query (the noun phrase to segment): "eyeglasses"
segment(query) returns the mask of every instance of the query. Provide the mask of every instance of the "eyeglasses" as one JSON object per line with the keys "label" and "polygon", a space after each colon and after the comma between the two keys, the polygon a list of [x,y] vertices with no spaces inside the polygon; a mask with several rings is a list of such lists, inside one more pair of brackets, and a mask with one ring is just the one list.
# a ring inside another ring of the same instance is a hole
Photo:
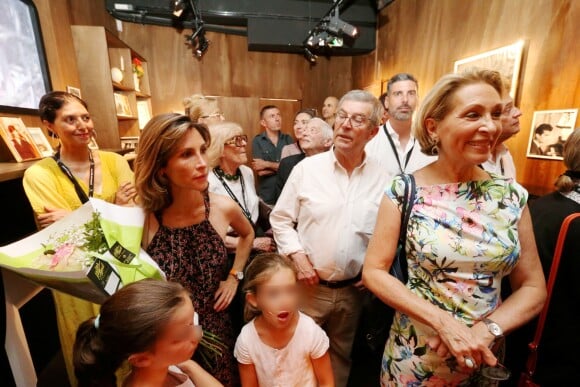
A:
{"label": "eyeglasses", "polygon": [[237,147],[241,147],[247,145],[248,141],[248,136],[246,135],[238,135],[233,137],[225,142],[224,141],[224,145],[234,145]]}
{"label": "eyeglasses", "polygon": [[201,116],[199,117],[205,119],[209,118],[218,117],[223,118],[224,116],[222,112],[217,112],[207,115]]}
{"label": "eyeglasses", "polygon": [[350,123],[353,128],[359,128],[365,126],[369,119],[365,116],[361,114],[357,114],[349,115],[343,111],[336,113],[335,118],[336,123],[341,125],[347,121],[345,120],[350,120]]}

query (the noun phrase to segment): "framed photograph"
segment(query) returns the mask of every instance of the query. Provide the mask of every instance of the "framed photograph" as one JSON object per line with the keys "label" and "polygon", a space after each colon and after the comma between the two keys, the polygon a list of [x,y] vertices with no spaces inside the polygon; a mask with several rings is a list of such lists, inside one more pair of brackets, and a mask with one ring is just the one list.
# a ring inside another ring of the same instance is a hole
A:
{"label": "framed photograph", "polygon": [[132,117],[132,113],[129,102],[128,96],[118,93],[114,93],[116,112],[118,116],[131,117]]}
{"label": "framed photograph", "polygon": [[40,98],[49,91],[52,90],[38,16],[33,0],[2,0],[0,4],[0,44],[0,83],[2,90],[0,94],[0,111],[21,114],[31,114],[38,115],[37,109]]}
{"label": "framed photograph", "polygon": [[563,146],[565,142],[574,129],[578,113],[578,109],[564,109],[560,110],[534,111],[532,126],[531,128],[527,153],[527,157],[557,160],[563,160]]}
{"label": "framed photograph", "polygon": [[42,157],[50,157],[53,155],[54,151],[51,145],[44,134],[41,128],[37,127],[28,127],[27,129],[35,144]]}
{"label": "framed photograph", "polygon": [[0,117],[0,135],[15,159],[18,162],[37,159],[41,158],[41,154],[37,148],[34,141],[23,122],[20,118],[14,117]]}
{"label": "framed photograph", "polygon": [[521,40],[513,44],[486,52],[473,56],[455,61],[454,66],[454,72],[459,73],[472,68],[484,68],[498,71],[509,79],[511,84],[510,95],[515,99],[518,85],[523,51],[525,41]]}
{"label": "framed photograph", "polygon": [[143,129],[149,121],[151,118],[151,112],[150,101],[148,100],[138,100],[137,103],[137,111],[138,117],[139,129]]}
{"label": "framed photograph", "polygon": [[127,136],[125,137],[120,137],[121,145],[121,149],[126,150],[136,150],[138,145],[139,140],[139,136]]}
{"label": "framed photograph", "polygon": [[79,98],[83,98],[81,96],[81,90],[78,88],[71,86],[67,86],[66,88],[68,93],[72,94]]}

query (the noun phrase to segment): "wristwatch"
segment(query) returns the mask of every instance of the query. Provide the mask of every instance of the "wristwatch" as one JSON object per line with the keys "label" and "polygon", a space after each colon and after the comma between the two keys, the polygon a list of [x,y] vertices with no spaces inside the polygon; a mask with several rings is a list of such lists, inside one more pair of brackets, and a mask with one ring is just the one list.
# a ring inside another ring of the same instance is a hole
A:
{"label": "wristwatch", "polygon": [[485,323],[489,331],[496,339],[504,336],[502,328],[495,322],[493,320],[486,318],[485,317],[482,321]]}
{"label": "wristwatch", "polygon": [[244,275],[243,271],[237,271],[234,269],[232,269],[229,274],[233,276],[236,280],[241,281],[244,279]]}

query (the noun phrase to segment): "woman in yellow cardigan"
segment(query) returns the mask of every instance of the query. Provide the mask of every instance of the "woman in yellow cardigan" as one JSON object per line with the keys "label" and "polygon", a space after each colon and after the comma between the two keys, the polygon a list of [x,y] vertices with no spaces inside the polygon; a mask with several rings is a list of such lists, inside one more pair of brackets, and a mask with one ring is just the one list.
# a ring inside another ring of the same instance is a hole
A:
{"label": "woman in yellow cardigan", "polygon": [[[69,93],[57,91],[47,94],[41,98],[39,105],[40,116],[44,125],[60,139],[60,145],[54,157],[43,159],[26,170],[23,180],[24,189],[34,211],[39,227],[43,228],[62,218],[80,206],[92,196],[119,205],[133,205],[136,193],[133,183],[133,174],[126,160],[116,153],[89,149],[89,144],[94,135],[94,126],[85,101]],[[61,346],[71,384],[76,385],[72,367],[72,348],[79,323],[98,314],[98,306],[86,301],[54,291]]]}

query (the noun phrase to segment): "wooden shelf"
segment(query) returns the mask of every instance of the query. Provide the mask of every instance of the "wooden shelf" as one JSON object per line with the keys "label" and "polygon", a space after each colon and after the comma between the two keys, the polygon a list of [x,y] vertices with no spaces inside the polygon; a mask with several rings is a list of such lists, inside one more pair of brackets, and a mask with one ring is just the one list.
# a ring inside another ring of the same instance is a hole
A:
{"label": "wooden shelf", "polygon": [[135,91],[132,87],[128,86],[126,86],[117,82],[112,82],[114,91],[115,90],[122,91]]}
{"label": "wooden shelf", "polygon": [[[143,113],[146,108],[149,118],[152,114],[150,83],[148,77],[149,72],[147,60],[111,32],[100,26],[71,26],[83,96],[89,106],[90,114],[100,119],[95,121],[95,130],[99,133],[98,144],[101,149],[108,148],[121,148],[120,137],[131,136],[139,137],[144,118],[148,116]],[[136,58],[140,60],[144,75],[138,80],[133,72],[133,61]],[[117,68],[123,73],[122,82],[113,82],[111,78],[111,68]],[[123,108],[119,110],[117,103],[119,95],[123,95]],[[146,106],[141,106],[138,110],[138,102],[146,102]],[[120,115],[116,113],[130,113],[130,115]]]}
{"label": "wooden shelf", "polygon": [[0,162],[0,182],[2,182],[20,178],[23,177],[25,170],[39,160],[32,160],[34,161],[20,162],[21,163],[15,162]]}
{"label": "wooden shelf", "polygon": [[128,116],[118,115],[116,116],[118,120],[136,120],[139,118],[135,116]]}

